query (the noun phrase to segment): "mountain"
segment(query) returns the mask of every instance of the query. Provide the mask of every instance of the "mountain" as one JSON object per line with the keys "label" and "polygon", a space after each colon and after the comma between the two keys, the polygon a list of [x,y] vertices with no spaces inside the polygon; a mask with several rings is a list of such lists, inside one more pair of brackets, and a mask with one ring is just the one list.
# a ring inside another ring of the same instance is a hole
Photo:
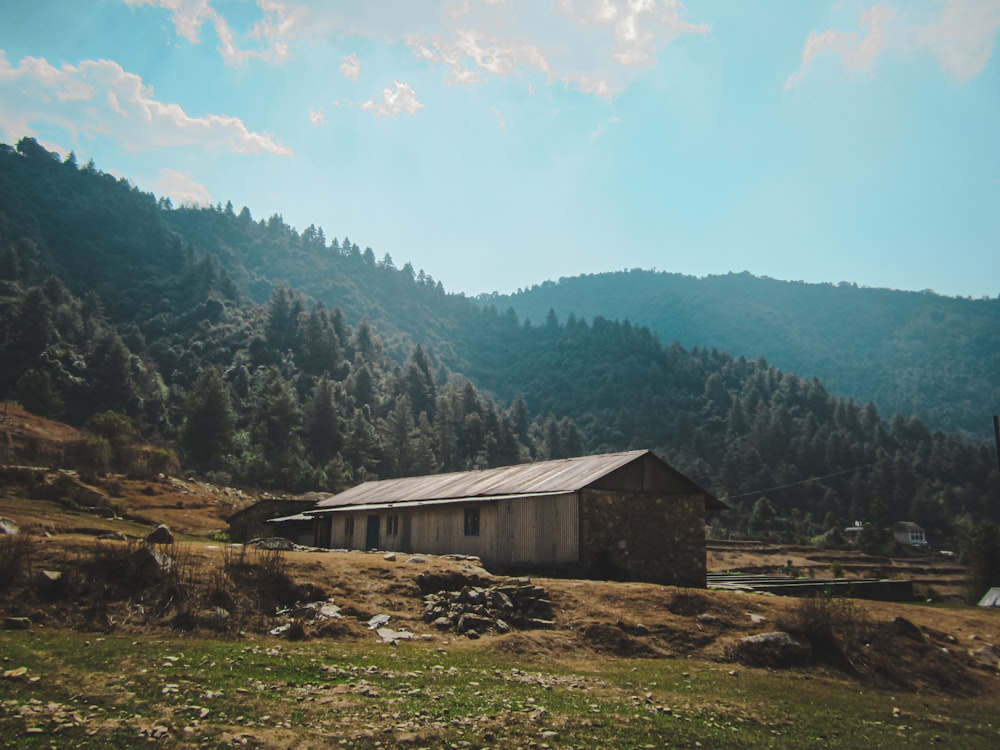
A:
{"label": "mountain", "polygon": [[932,428],[958,432],[978,441],[991,439],[991,414],[1000,412],[1000,298],[975,300],[856,286],[852,284],[810,284],[755,277],[747,273],[698,278],[669,273],[634,270],[566,278],[538,285],[511,295],[488,295],[480,299],[501,309],[511,308],[520,316],[542,321],[551,308],[563,320],[571,313],[588,321],[598,317],[646,326],[664,342],[678,342],[687,347],[709,347],[753,359],[762,357],[783,370],[808,378],[819,377],[832,393],[874,403],[881,413],[915,415]]}
{"label": "mountain", "polygon": [[[999,517],[1000,476],[989,444],[930,430],[916,416],[881,415],[875,406],[832,396],[820,380],[784,371],[765,360],[736,356],[716,348],[665,343],[645,325],[547,312],[532,324],[513,311],[448,293],[432,278],[347,240],[328,240],[316,226],[299,233],[276,215],[262,221],[232,207],[178,208],[96,168],[51,154],[29,138],[0,148],[0,389],[34,411],[87,429],[67,460],[91,471],[112,468],[140,474],[181,461],[187,471],[221,481],[277,490],[336,489],[365,479],[500,465],[602,451],[648,447],[730,503],[733,511],[715,522],[718,532],[807,539],[861,518],[880,524],[906,517],[927,526],[934,540],[946,539],[958,517]],[[137,433],[163,449],[139,461],[125,448]]]}

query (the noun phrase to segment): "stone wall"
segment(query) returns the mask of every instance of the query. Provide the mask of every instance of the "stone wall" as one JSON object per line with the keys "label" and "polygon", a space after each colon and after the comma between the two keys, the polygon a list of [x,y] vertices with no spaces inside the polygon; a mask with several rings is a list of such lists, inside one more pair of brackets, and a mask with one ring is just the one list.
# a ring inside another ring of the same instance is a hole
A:
{"label": "stone wall", "polygon": [[703,495],[657,495],[596,490],[584,490],[581,501],[580,536],[580,561],[591,577],[601,579],[646,581],[672,585],[704,588],[706,584],[705,499]]}

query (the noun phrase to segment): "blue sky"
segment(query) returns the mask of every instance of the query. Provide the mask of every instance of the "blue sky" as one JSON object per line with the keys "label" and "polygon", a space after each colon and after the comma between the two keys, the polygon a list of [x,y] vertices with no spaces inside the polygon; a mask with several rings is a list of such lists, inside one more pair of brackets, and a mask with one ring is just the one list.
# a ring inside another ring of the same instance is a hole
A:
{"label": "blue sky", "polygon": [[651,268],[700,276],[744,270],[777,278],[996,297],[1000,290],[1000,66],[995,49],[1000,23],[1000,0],[759,0],[299,0],[34,0],[0,3],[0,140],[9,143],[29,134],[51,149],[76,155],[176,203],[232,203],[263,219],[277,212],[300,231],[310,224],[428,273],[456,293],[508,292],[549,279],[626,268]]}

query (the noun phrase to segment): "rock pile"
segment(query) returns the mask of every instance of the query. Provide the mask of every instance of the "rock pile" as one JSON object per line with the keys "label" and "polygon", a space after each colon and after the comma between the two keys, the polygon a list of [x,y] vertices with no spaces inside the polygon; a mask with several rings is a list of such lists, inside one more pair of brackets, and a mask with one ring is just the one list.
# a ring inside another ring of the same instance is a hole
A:
{"label": "rock pile", "polygon": [[424,596],[424,619],[440,630],[457,632],[475,639],[485,632],[506,633],[513,628],[531,629],[550,628],[554,626],[551,600],[543,587],[534,585],[526,578],[518,578],[495,586],[487,587],[465,585],[461,590],[431,592]]}

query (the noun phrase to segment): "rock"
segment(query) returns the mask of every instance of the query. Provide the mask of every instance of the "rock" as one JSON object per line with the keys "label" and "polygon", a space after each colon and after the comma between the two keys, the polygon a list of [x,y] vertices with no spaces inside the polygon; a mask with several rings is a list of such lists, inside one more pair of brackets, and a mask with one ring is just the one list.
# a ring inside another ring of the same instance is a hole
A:
{"label": "rock", "polygon": [[[120,531],[111,531],[100,534],[97,538],[100,540],[119,541],[127,541],[128,538],[126,534]],[[149,540],[147,536],[147,541]],[[155,531],[151,533],[155,533]]]}
{"label": "rock", "polygon": [[31,628],[31,620],[27,617],[4,617],[2,621],[4,630],[27,630]]}
{"label": "rock", "polygon": [[252,540],[248,543],[254,545],[260,549],[286,551],[290,551],[294,550],[296,545],[289,539],[281,537],[269,537],[265,538],[260,538]]}
{"label": "rock", "polygon": [[406,561],[408,563],[413,563],[417,564],[422,563],[426,563],[426,558],[417,555],[409,557]]}
{"label": "rock", "polygon": [[482,636],[475,630],[471,629],[466,631],[465,631],[464,635],[468,638],[473,640],[478,639]]}
{"label": "rock", "polygon": [[42,570],[34,575],[34,583],[36,588],[42,593],[48,595],[54,594],[63,587],[63,574],[61,571],[49,570]]}
{"label": "rock", "polygon": [[451,619],[444,616],[435,618],[432,623],[434,627],[440,630],[444,631],[449,630],[453,627],[453,623]]}
{"label": "rock", "polygon": [[490,618],[470,613],[461,615],[456,625],[456,630],[460,633],[465,633],[470,630],[475,630],[484,632],[493,627],[494,623]]}
{"label": "rock", "polygon": [[892,620],[892,624],[899,635],[921,643],[925,642],[925,638],[917,625],[902,617],[898,616]]}
{"label": "rock", "polygon": [[389,561],[396,561],[397,557],[395,553],[386,553],[383,557],[384,560]]}
{"label": "rock", "polygon": [[367,623],[367,627],[371,630],[375,630],[386,625],[391,619],[390,615],[383,614],[372,616]]}
{"label": "rock", "polygon": [[174,544],[174,537],[170,529],[165,524],[160,524],[151,532],[146,536],[146,541],[151,544]]}
{"label": "rock", "polygon": [[19,526],[12,520],[5,517],[0,517],[0,536],[13,536],[19,534]]}
{"label": "rock", "polygon": [[385,643],[394,644],[401,640],[411,640],[414,638],[414,634],[408,631],[399,631],[389,628],[382,627],[377,629],[376,633]]}
{"label": "rock", "polygon": [[742,663],[756,666],[789,667],[808,663],[812,658],[812,649],[810,644],[783,631],[777,631],[744,637],[727,650],[729,658]]}
{"label": "rock", "polygon": [[1000,650],[994,645],[987,645],[968,653],[978,661],[995,669],[1000,669]]}
{"label": "rock", "polygon": [[718,619],[712,615],[707,613],[704,613],[699,615],[695,618],[698,623],[703,624],[714,624]]}

